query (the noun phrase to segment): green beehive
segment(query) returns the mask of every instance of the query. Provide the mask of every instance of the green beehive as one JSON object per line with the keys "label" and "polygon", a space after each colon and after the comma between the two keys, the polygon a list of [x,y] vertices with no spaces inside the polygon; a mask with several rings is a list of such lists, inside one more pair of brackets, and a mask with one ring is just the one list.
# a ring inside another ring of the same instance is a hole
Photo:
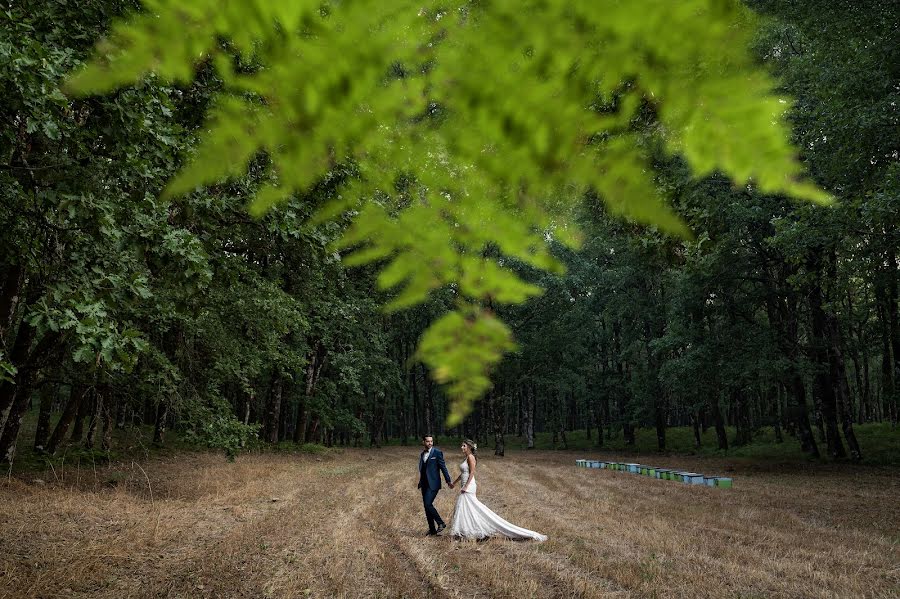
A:
{"label": "green beehive", "polygon": [[733,479],[726,477],[717,477],[715,482],[715,486],[721,488],[733,488]]}

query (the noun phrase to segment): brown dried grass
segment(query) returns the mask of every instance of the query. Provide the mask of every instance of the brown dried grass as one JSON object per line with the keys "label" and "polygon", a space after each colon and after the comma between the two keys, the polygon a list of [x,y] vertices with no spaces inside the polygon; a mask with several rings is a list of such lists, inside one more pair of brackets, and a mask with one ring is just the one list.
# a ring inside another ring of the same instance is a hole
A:
{"label": "brown dried grass", "polygon": [[[84,470],[66,469],[45,485],[15,478],[0,483],[0,597],[820,597],[897,597],[900,593],[900,482],[894,470],[844,466],[756,467],[719,460],[658,459],[659,465],[713,473],[734,469],[735,490],[694,487],[621,473],[574,468],[573,454],[547,452],[515,453],[503,459],[486,456],[479,463],[479,498],[507,519],[551,536],[547,544],[520,543],[497,539],[479,543],[422,537],[426,529],[415,481],[416,448],[373,451],[351,450],[331,456],[248,455],[229,465],[218,455],[204,454]],[[456,492],[446,489],[439,494],[436,506],[449,522]]]}

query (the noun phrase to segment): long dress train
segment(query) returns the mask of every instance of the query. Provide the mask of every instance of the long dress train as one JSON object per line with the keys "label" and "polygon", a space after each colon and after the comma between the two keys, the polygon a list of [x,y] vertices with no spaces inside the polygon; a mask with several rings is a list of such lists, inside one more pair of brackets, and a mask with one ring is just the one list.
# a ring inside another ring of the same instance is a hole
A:
{"label": "long dress train", "polygon": [[[451,528],[451,535],[455,537],[481,539],[492,536],[502,536],[512,539],[531,539],[543,542],[547,540],[547,536],[512,524],[499,516],[478,500],[476,495],[477,489],[477,481],[473,479],[466,493],[460,493],[456,503],[455,511]],[[461,471],[461,485],[464,487],[469,478],[469,467],[467,462],[463,462],[460,467]]]}

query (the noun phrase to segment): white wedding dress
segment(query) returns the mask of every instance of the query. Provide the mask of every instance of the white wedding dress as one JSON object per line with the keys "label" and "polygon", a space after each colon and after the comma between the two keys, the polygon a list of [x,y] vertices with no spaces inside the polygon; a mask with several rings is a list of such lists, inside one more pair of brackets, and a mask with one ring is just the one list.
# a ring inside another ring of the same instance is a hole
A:
{"label": "white wedding dress", "polygon": [[[466,492],[459,494],[451,527],[451,536],[475,539],[481,539],[492,536],[502,536],[512,539],[531,539],[539,541],[547,541],[547,536],[513,525],[496,514],[479,501],[476,495],[477,487],[477,481],[473,478]],[[461,471],[460,485],[464,488],[469,478],[469,467],[467,462],[463,462],[460,467]]]}

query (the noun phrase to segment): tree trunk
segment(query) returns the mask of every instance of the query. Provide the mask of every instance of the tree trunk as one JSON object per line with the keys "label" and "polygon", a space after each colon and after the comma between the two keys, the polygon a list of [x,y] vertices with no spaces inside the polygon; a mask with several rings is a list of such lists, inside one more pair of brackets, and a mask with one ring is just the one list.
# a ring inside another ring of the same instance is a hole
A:
{"label": "tree trunk", "polygon": [[524,423],[524,433],[526,440],[526,449],[534,449],[535,444],[534,439],[534,421],[536,405],[536,392],[534,386],[530,385],[525,388],[524,392],[526,393],[525,400]]}
{"label": "tree trunk", "polygon": [[113,416],[116,408],[111,390],[108,385],[104,385],[103,390],[102,412],[101,412],[103,427],[101,443],[101,449],[108,452],[112,447],[112,434],[115,424]]}
{"label": "tree trunk", "polygon": [[98,386],[96,388],[95,399],[89,425],[87,434],[84,445],[85,449],[93,449],[95,445],[97,430],[101,425],[103,418],[105,398],[102,389]]}
{"label": "tree trunk", "polygon": [[45,383],[42,387],[40,395],[40,401],[38,421],[35,433],[34,442],[34,451],[40,453],[44,453],[48,440],[52,407],[58,391],[58,386]]}
{"label": "tree trunk", "polygon": [[425,432],[434,434],[435,412],[433,390],[433,383],[428,377],[426,368],[424,364],[420,364],[421,369],[423,385],[425,389],[425,402],[424,406],[425,412]]}
{"label": "tree trunk", "polygon": [[[5,419],[0,437],[0,460],[11,463],[14,457],[17,439],[24,416],[27,410],[41,359],[55,343],[60,335],[53,334],[44,336],[38,343],[34,349],[26,353],[27,357],[19,364],[15,364],[18,369],[13,382],[0,385],[0,389],[11,388],[8,394],[11,405]],[[27,331],[21,343],[29,346],[35,330],[29,325],[22,322],[17,333],[16,345],[20,344],[19,334],[23,328]],[[23,348],[14,346],[13,355]],[[0,391],[0,400],[5,392]]]}
{"label": "tree trunk", "polygon": [[307,430],[311,415],[310,410],[311,401],[321,372],[325,364],[326,358],[325,347],[319,340],[312,344],[313,349],[308,354],[307,359],[306,378],[304,396],[298,411],[298,416],[297,427],[295,430],[294,441],[298,443],[304,443],[308,441]]}
{"label": "tree trunk", "polygon": [[72,432],[69,439],[73,443],[78,443],[82,441],[84,434],[84,422],[91,412],[96,392],[94,386],[88,388],[89,394],[80,402],[78,411],[75,420]]}
{"label": "tree trunk", "polygon": [[809,300],[811,321],[811,335],[812,353],[815,370],[813,388],[814,398],[821,411],[829,455],[833,458],[842,458],[847,456],[840,438],[837,422],[837,401],[835,390],[837,383],[833,378],[834,373],[830,357],[830,347],[828,325],[828,316],[823,307],[823,294],[821,284],[821,272],[818,258],[813,258],[809,264],[810,270],[816,274],[816,279],[810,286]]}
{"label": "tree trunk", "polygon": [[126,399],[122,394],[116,392],[116,400],[114,403],[116,407],[116,413],[115,428],[121,430],[125,428],[127,421],[128,411],[128,407]]}
{"label": "tree trunk", "polygon": [[264,439],[271,444],[277,444],[281,413],[282,395],[282,380],[280,374],[274,373],[270,388],[267,404],[264,432]]}
{"label": "tree trunk", "polygon": [[879,418],[883,418],[885,414],[894,421],[893,400],[897,383],[893,366],[894,361],[892,343],[889,293],[887,289],[888,285],[885,278],[889,275],[884,271],[881,278],[874,287],[876,302],[876,314],[880,322],[878,328],[881,334],[881,389],[879,405]]}
{"label": "tree trunk", "polygon": [[51,454],[55,454],[60,444],[65,437],[69,427],[76,416],[84,399],[90,388],[83,385],[72,385],[69,399],[47,445],[47,453]]}
{"label": "tree trunk", "polygon": [[850,450],[850,457],[855,462],[859,462],[861,458],[861,450],[852,425],[852,411],[849,385],[846,373],[846,367],[842,350],[842,340],[838,322],[836,317],[830,314],[828,323],[830,331],[830,358],[832,379],[838,382],[835,390],[837,401],[837,406],[845,439]]}
{"label": "tree trunk", "polygon": [[[602,401],[595,407],[595,416],[596,420],[595,423],[597,431],[597,439],[596,446],[601,448],[604,444],[603,417],[603,406]],[[605,389],[602,394],[605,398]]]}
{"label": "tree trunk", "polygon": [[897,423],[900,418],[900,400],[897,387],[900,379],[900,315],[898,315],[898,268],[896,251],[893,247],[889,247],[886,260],[887,268],[887,311],[891,344],[892,359],[891,369],[893,384],[893,393],[889,399],[894,423]]}
{"label": "tree trunk", "polygon": [[728,447],[727,434],[718,399],[718,392],[711,394],[709,404],[710,413],[713,419],[717,437],[718,449],[727,451]]}
{"label": "tree trunk", "polygon": [[[417,375],[417,370],[413,364],[409,369],[409,387],[412,405],[415,438],[420,439],[424,433],[422,429],[422,423],[424,415],[424,410],[419,410],[419,399]],[[407,357],[407,363],[409,358]]]}
{"label": "tree trunk", "polygon": [[663,398],[663,392],[657,388],[658,394],[655,402],[655,424],[658,447],[658,451],[664,452],[666,448],[666,409],[665,402]]}
{"label": "tree trunk", "polygon": [[872,403],[871,386],[869,372],[869,359],[868,352],[864,351],[862,356],[863,366],[863,392],[862,396],[866,410],[867,421],[872,418],[872,408],[871,410]]}
{"label": "tree trunk", "polygon": [[790,389],[795,401],[794,416],[792,419],[796,424],[797,430],[801,445],[801,449],[805,452],[816,458],[820,458],[820,453],[811,426],[806,400],[806,389],[801,374],[795,369],[791,375],[790,384]]}
{"label": "tree trunk", "polygon": [[370,437],[370,446],[381,448],[379,440],[385,425],[387,406],[387,398],[383,390],[379,390],[375,392],[375,406]]}
{"label": "tree trunk", "polygon": [[[295,422],[295,418],[290,418],[292,417],[290,402],[282,398],[279,420],[278,437],[279,442],[286,440],[290,436],[292,436],[291,426]],[[281,394],[284,394],[283,389]]]}
{"label": "tree trunk", "polygon": [[733,387],[731,393],[731,403],[734,414],[734,422],[736,429],[735,445],[740,446],[748,444],[752,439],[748,418],[747,396],[745,390],[740,387]]}
{"label": "tree trunk", "polygon": [[493,429],[495,445],[494,450],[494,455],[503,457],[505,454],[505,443],[503,425],[505,418],[504,410],[502,409],[503,397],[503,390],[501,386],[500,392],[491,391],[489,395],[491,403],[491,408],[493,424]]}
{"label": "tree trunk", "polygon": [[772,407],[773,415],[772,419],[775,438],[777,443],[783,443],[782,424],[782,389],[780,385],[773,387],[770,392],[770,396],[774,402]]}
{"label": "tree trunk", "polygon": [[0,428],[0,432],[5,431],[6,424],[10,421],[11,411],[18,391],[21,387],[20,382],[24,379],[29,353],[35,334],[35,329],[23,321],[17,329],[15,340],[8,359],[18,370],[12,381],[0,382]]}
{"label": "tree trunk", "polygon": [[695,442],[695,448],[699,449],[702,445],[701,427],[700,425],[701,417],[700,412],[696,410],[691,412],[691,418],[693,431]]}
{"label": "tree trunk", "polygon": [[12,265],[6,274],[0,294],[0,339],[5,339],[7,331],[12,324],[20,298],[24,277],[25,269],[20,265]]}
{"label": "tree trunk", "polygon": [[160,400],[157,405],[154,428],[153,443],[158,446],[163,445],[166,429],[166,422],[168,414],[168,408],[167,404],[164,400]]}

